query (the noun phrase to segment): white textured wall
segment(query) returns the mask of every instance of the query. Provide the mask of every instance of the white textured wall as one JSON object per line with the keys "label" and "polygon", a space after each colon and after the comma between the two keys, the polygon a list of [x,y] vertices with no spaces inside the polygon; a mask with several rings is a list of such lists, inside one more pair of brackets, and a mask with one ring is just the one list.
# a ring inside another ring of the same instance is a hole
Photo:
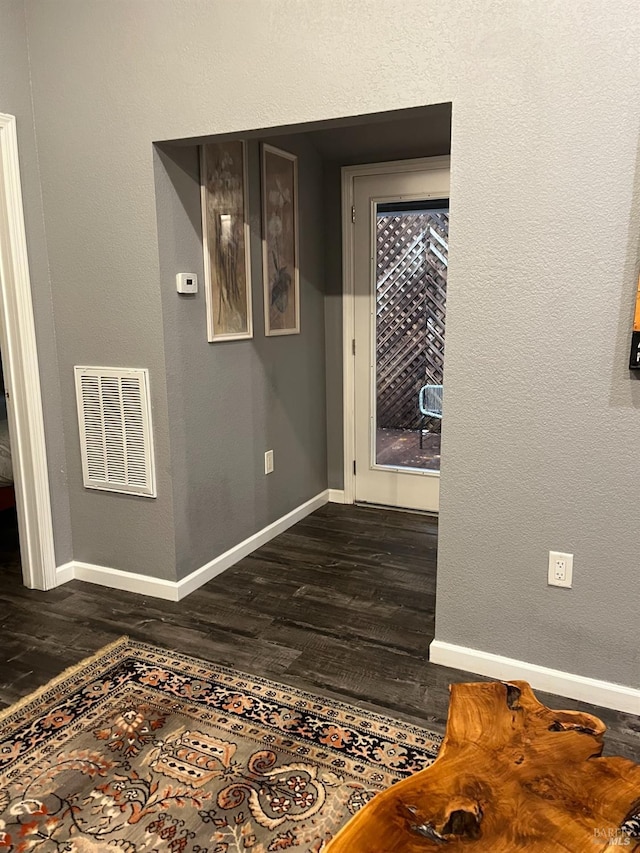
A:
{"label": "white textured wall", "polygon": [[[453,100],[452,211],[437,638],[627,684],[640,682],[636,487],[640,480],[640,389],[625,369],[637,265],[640,189],[636,175],[640,79],[640,7],[636,1],[486,0],[421,5],[374,0],[180,0],[27,0],[36,114],[64,395],[71,400],[71,362],[108,358],[115,348],[124,360],[151,363],[156,391],[161,481],[171,464],[165,396],[151,152],[152,140],[253,128]],[[170,543],[171,507],[134,504],[127,518],[101,500],[87,500],[78,481],[76,439],[68,439],[74,537],[83,545],[77,558],[156,554]],[[548,590],[544,579],[548,548],[575,552],[574,590]],[[89,320],[98,314],[106,330],[97,338]],[[127,534],[121,546],[112,544],[123,523]],[[137,547],[128,552],[133,526]]]}

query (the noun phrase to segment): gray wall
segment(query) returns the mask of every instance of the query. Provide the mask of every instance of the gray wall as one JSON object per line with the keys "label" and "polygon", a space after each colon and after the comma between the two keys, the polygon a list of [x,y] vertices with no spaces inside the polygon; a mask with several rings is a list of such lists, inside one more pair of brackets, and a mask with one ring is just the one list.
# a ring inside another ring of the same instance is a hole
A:
{"label": "gray wall", "polygon": [[[635,0],[535,0],[521,4],[483,0],[429,6],[419,18],[378,0],[257,0],[251,4],[200,0],[56,0],[27,0],[35,111],[57,333],[76,557],[165,576],[176,570],[171,472],[185,463],[170,446],[166,384],[175,381],[165,360],[152,165],[152,142],[453,101],[450,261],[437,622],[438,639],[632,685],[640,681],[637,633],[640,604],[635,498],[639,474],[640,385],[631,380],[625,366],[637,273],[640,193],[636,171],[640,112],[640,8]],[[70,366],[77,361],[144,365],[152,369],[160,496],[157,502],[87,494],[81,489]],[[575,552],[574,590],[547,589],[545,576],[549,548]]]}
{"label": "gray wall", "polygon": [[[134,55],[141,58],[140,46],[126,45],[130,36],[128,3],[26,4],[33,91],[57,342],[73,540],[73,557],[78,560],[168,579],[175,579],[175,548],[166,391],[166,382],[153,185],[152,144],[144,121],[135,127],[136,101],[135,82],[130,63]],[[83,489],[73,373],[76,364],[149,368],[155,439],[158,496],[157,500]],[[132,55],[123,62],[122,52]]]}
{"label": "gray wall", "polygon": [[48,464],[52,504],[56,560],[59,565],[72,559],[71,525],[66,476],[65,449],[62,428],[60,385],[58,376],[54,321],[38,167],[38,158],[31,99],[30,80],[24,3],[20,0],[0,0],[0,112],[16,116],[24,212],[40,369]]}
{"label": "gray wall", "polygon": [[341,166],[328,160],[325,164],[325,231],[326,251],[325,330],[327,384],[326,389],[327,411],[327,454],[329,487],[340,490],[344,487],[343,416],[343,385],[342,300],[342,259]]}
{"label": "gray wall", "polygon": [[[248,144],[251,263],[255,337],[251,341],[207,343],[197,147],[162,146],[158,151],[156,169],[161,286],[168,376],[178,576],[184,576],[327,488],[324,322],[323,207],[321,161],[313,146],[303,136],[270,138],[270,142],[298,155],[299,199],[301,335],[264,338],[260,204],[260,151],[257,139]],[[201,287],[197,296],[181,297],[175,291],[175,273],[182,271],[198,272]],[[264,476],[264,452],[274,449],[275,471]]]}

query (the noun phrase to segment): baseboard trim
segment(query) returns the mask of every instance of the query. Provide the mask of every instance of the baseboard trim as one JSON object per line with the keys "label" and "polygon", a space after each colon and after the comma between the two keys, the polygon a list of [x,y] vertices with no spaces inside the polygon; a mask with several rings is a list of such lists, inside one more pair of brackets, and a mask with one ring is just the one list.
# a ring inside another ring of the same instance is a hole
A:
{"label": "baseboard trim", "polygon": [[74,579],[74,562],[68,562],[56,568],[56,587]]}
{"label": "baseboard trim", "polygon": [[178,601],[269,541],[324,505],[329,501],[329,490],[327,489],[280,518],[274,522],[193,572],[178,582]]}
{"label": "baseboard trim", "polygon": [[128,572],[113,568],[76,561],[69,562],[57,568],[56,573],[57,586],[75,579],[115,589],[128,591],[152,597],[173,601],[179,601],[293,525],[324,505],[329,501],[329,490],[327,489],[188,575],[179,581],[171,581]]}
{"label": "baseboard trim", "polygon": [[328,501],[332,503],[345,504],[345,494],[344,490],[334,489],[328,489],[329,496]]}
{"label": "baseboard trim", "polygon": [[640,715],[640,690],[622,685],[590,678],[530,663],[440,641],[434,639],[430,646],[429,658],[431,662],[501,680],[526,680],[534,689],[551,693],[622,712]]}
{"label": "baseboard trim", "polygon": [[150,597],[159,598],[172,601],[179,601],[179,596],[176,582],[124,571],[108,567],[73,561],[74,579],[83,581],[111,588],[132,592]]}

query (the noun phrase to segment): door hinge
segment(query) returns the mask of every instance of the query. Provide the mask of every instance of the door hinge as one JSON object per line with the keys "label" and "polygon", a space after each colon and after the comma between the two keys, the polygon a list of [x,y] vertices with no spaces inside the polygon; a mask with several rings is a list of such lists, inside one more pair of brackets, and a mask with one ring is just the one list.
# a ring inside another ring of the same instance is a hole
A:
{"label": "door hinge", "polygon": [[351,215],[352,223],[355,223],[356,221],[356,209],[354,204],[351,209]]}
{"label": "door hinge", "polygon": [[356,351],[356,340],[354,339],[352,339],[352,355],[354,355],[355,357]]}
{"label": "door hinge", "polygon": [[353,460],[353,474],[355,477],[356,473],[356,462],[357,461]]}

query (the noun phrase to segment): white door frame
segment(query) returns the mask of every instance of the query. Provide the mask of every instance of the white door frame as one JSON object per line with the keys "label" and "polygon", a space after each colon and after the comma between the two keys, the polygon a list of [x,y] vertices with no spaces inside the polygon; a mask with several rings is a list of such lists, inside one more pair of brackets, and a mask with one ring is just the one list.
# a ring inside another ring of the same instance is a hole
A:
{"label": "white door frame", "polygon": [[0,343],[2,348],[4,379],[8,402],[8,414],[24,583],[27,587],[46,590],[56,586],[56,571],[49,480],[46,451],[41,391],[22,199],[15,116],[0,114]]}
{"label": "white door frame", "polygon": [[450,156],[445,156],[386,162],[342,167],[342,247],[343,251],[342,268],[343,287],[342,294],[343,340],[343,443],[344,465],[344,503],[354,504],[355,500],[355,478],[354,471],[355,449],[355,366],[353,347],[355,339],[355,288],[354,265],[355,250],[354,243],[354,179],[360,176],[401,173],[447,168],[450,164]]}

